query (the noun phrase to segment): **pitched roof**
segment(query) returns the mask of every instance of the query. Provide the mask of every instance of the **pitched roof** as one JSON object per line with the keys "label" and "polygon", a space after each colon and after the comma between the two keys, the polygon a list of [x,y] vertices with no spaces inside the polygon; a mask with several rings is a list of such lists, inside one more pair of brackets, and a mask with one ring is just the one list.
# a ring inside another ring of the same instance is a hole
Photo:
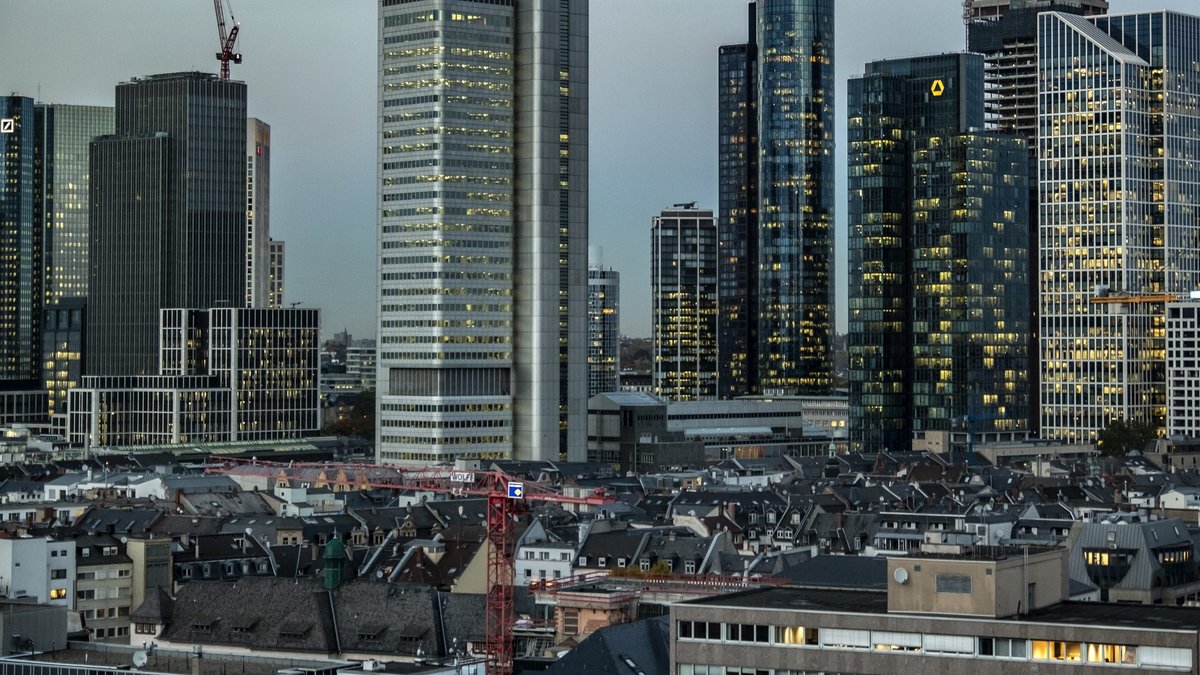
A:
{"label": "pitched roof", "polygon": [[670,672],[670,633],[668,617],[661,617],[611,626],[598,630],[544,671],[548,675],[644,675]]}

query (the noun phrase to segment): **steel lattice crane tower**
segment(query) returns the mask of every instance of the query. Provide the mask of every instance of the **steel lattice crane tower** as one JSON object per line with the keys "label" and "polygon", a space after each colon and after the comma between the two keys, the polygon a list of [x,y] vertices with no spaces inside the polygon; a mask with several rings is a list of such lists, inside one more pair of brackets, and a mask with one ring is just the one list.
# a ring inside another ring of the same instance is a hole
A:
{"label": "steel lattice crane tower", "polygon": [[220,79],[225,80],[230,79],[230,62],[240,64],[242,60],[242,55],[234,50],[239,31],[239,26],[230,8],[230,21],[234,24],[227,34],[224,8],[222,0],[213,0],[217,23],[221,51],[216,53],[216,58],[221,62]]}
{"label": "steel lattice crane tower", "polygon": [[281,463],[223,458],[205,468],[206,473],[305,482],[317,488],[327,487],[336,492],[373,489],[415,490],[464,496],[486,497],[487,585],[486,610],[486,647],[489,675],[510,675],[513,669],[514,581],[515,517],[527,510],[529,502],[547,502],[583,505],[601,505],[614,503],[614,498],[599,488],[586,496],[567,496],[540,484],[519,481],[501,471],[454,470],[441,467],[413,469],[369,464],[327,463]]}

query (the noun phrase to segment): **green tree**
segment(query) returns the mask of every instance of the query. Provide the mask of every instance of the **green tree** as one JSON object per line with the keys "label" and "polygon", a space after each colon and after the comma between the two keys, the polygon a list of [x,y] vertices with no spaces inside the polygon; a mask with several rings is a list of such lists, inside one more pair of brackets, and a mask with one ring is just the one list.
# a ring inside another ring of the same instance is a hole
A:
{"label": "green tree", "polygon": [[327,425],[322,432],[327,435],[349,436],[362,438],[370,440],[374,438],[375,430],[375,390],[365,390],[360,394],[348,413],[344,418]]}
{"label": "green tree", "polygon": [[1100,453],[1105,456],[1122,456],[1133,450],[1143,450],[1149,442],[1156,438],[1158,433],[1157,425],[1144,421],[1137,421],[1129,422],[1122,418],[1113,418],[1105,429],[1098,434],[1096,445]]}

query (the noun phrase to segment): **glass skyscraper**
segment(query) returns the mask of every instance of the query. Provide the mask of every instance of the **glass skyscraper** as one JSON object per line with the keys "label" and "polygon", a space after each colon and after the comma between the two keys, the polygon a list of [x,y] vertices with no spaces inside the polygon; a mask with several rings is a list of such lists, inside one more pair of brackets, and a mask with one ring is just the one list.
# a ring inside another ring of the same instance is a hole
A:
{"label": "glass skyscraper", "polygon": [[722,396],[826,391],[832,384],[831,325],[833,314],[833,205],[834,201],[833,96],[834,1],[830,0],[762,0],[749,6],[750,39],[747,44],[721,47],[719,57],[720,83],[719,204],[721,235],[720,263]]}
{"label": "glass skyscraper", "polygon": [[381,462],[416,462],[463,458],[584,458],[586,451],[587,347],[587,6],[582,0],[419,0],[401,3],[380,1],[380,104],[378,457]]}
{"label": "glass skyscraper", "polygon": [[652,222],[651,241],[654,364],[653,369],[654,394],[673,400],[700,400],[716,398],[719,366],[717,359],[717,227],[712,211],[686,205],[663,210]]}
{"label": "glass skyscraper", "polygon": [[1200,18],[1168,11],[1086,18],[1059,13],[1043,13],[1038,18],[1039,124],[1041,384],[1042,436],[1073,441],[1088,441],[1116,418],[1164,425],[1166,411],[1164,295],[1184,294],[1200,286],[1200,73]]}
{"label": "glass skyscraper", "polygon": [[959,430],[1010,438],[1027,430],[1028,392],[1028,155],[1023,139],[984,132],[983,61],[979,54],[949,54],[869,63],[864,76],[849,81],[850,290],[849,327],[850,447],[859,451],[908,450],[915,435]]}
{"label": "glass skyscraper", "polygon": [[90,160],[90,271],[87,322],[87,375],[148,375],[157,372],[159,309],[170,307],[201,308],[243,306],[245,297],[246,167],[246,84],[203,73],[177,73],[146,77],[117,85],[115,134],[92,142]]}
{"label": "glass skyscraper", "polygon": [[39,169],[37,160],[35,108],[33,99],[15,94],[0,98],[0,389],[36,388],[40,373],[43,270],[43,238],[37,211],[36,187]]}

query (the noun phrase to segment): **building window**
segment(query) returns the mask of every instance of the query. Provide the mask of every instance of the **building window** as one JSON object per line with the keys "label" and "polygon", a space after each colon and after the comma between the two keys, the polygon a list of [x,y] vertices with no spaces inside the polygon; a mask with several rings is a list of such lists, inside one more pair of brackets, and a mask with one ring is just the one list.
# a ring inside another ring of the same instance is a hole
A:
{"label": "building window", "polygon": [[607,558],[602,556],[598,558],[598,567],[602,568],[606,568]]}
{"label": "building window", "polygon": [[1082,644],[1077,642],[1048,641],[1034,640],[1032,644],[1032,657],[1036,660],[1071,661],[1082,661]]}
{"label": "building window", "polygon": [[650,567],[650,561],[644,558],[640,560],[640,570],[644,572],[649,571]]}
{"label": "building window", "polygon": [[1133,665],[1137,663],[1136,656],[1136,647],[1129,645],[1103,644],[1089,644],[1087,650],[1087,658],[1088,662],[1127,664]]}
{"label": "building window", "polygon": [[920,652],[922,644],[921,634],[880,631],[873,631],[873,637],[874,649],[880,651],[897,651]]}
{"label": "building window", "polygon": [[51,569],[51,579],[65,579],[67,575],[66,574],[66,569]]}
{"label": "building window", "polygon": [[67,589],[63,588],[54,588],[50,590],[50,594],[49,596],[51,600],[58,600],[65,599],[67,595]]}
{"label": "building window", "polygon": [[726,624],[726,639],[730,641],[749,642],[757,642],[766,643],[770,642],[769,632],[769,626],[764,625],[744,624]]}
{"label": "building window", "polygon": [[862,630],[836,629],[825,629],[821,631],[820,638],[821,645],[827,647],[849,649],[869,649],[871,645],[870,631]]}
{"label": "building window", "polygon": [[788,645],[805,645],[814,646],[818,644],[818,629],[795,626],[789,626],[783,627],[777,626],[775,630],[776,639],[776,643]]}
{"label": "building window", "polygon": [[694,561],[685,561],[685,574],[694,574],[696,570],[696,565]]}
{"label": "building window", "polygon": [[714,622],[686,621],[680,621],[678,624],[678,638],[683,639],[710,640],[721,640],[721,624]]}

